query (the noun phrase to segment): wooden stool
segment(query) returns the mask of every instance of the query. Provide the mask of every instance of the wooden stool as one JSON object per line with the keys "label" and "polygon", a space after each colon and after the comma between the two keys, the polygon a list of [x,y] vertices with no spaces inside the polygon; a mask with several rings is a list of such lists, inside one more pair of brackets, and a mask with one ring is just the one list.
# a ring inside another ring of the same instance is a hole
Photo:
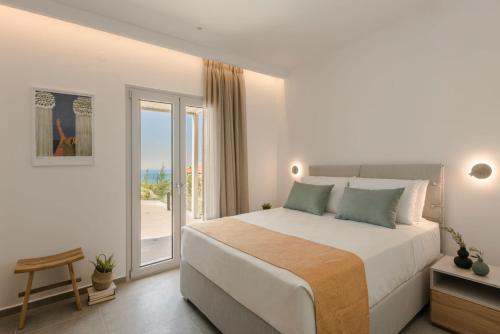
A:
{"label": "wooden stool", "polygon": [[[81,303],[77,283],[81,281],[81,278],[76,278],[73,267],[73,263],[84,258],[84,255],[81,248],[77,248],[69,251],[50,256],[35,258],[18,260],[16,266],[14,273],[29,273],[28,279],[25,292],[19,292],[19,297],[24,297],[24,299],[19,321],[19,329],[23,329],[25,324],[25,320],[28,308],[29,299],[30,293],[36,293],[59,287],[66,285],[72,284],[75,297],[76,309],[81,310]],[[64,281],[33,289],[31,289],[34,275],[34,272],[47,269],[68,265],[70,280]]]}

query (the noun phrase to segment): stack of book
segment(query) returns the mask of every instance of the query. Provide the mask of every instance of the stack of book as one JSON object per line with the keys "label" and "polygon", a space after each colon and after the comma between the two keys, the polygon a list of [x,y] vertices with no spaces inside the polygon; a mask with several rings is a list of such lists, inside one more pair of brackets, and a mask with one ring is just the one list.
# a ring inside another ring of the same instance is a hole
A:
{"label": "stack of book", "polygon": [[90,287],[87,289],[88,295],[88,306],[100,303],[106,301],[114,299],[116,295],[116,286],[113,281],[112,283],[108,289],[104,290],[95,290],[94,287]]}

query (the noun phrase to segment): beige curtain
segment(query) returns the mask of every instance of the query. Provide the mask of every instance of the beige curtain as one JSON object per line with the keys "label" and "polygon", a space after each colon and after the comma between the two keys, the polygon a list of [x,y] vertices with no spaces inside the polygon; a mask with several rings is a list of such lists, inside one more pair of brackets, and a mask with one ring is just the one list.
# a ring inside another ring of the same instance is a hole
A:
{"label": "beige curtain", "polygon": [[[204,60],[204,90],[207,112],[212,114],[214,121],[214,130],[217,143],[218,166],[211,171],[218,173],[218,190],[219,194],[218,198],[219,210],[218,214],[222,217],[248,212],[249,208],[248,191],[248,177],[246,131],[245,91],[243,69],[211,60]],[[210,197],[205,199],[210,202]]]}

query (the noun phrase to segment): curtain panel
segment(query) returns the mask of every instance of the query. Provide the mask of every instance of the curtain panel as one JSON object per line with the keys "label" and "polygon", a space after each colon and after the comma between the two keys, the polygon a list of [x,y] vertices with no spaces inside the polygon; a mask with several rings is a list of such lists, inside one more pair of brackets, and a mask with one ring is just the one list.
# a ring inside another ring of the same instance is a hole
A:
{"label": "curtain panel", "polygon": [[[237,67],[211,60],[204,60],[204,94],[207,111],[207,146],[208,150],[206,162],[208,187],[205,198],[207,202],[206,217],[211,218],[229,216],[249,212],[248,179],[245,90],[243,69]],[[218,210],[214,205],[218,204]]]}

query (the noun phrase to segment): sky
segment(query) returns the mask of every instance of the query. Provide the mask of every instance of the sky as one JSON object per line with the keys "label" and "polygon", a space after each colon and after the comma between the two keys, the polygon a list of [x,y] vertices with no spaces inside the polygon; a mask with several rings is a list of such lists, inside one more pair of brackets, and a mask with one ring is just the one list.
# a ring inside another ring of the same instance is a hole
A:
{"label": "sky", "polygon": [[67,137],[71,137],[75,136],[75,115],[73,109],[73,102],[79,95],[75,95],[58,93],[51,92],[55,98],[55,106],[53,109],[53,139],[59,142],[59,134],[55,125],[56,120],[58,117],[61,121],[61,125],[63,129],[64,135]]}
{"label": "sky", "polygon": [[[142,110],[141,113],[141,170],[150,169],[160,169],[163,163],[167,170],[171,170],[172,138],[171,112],[147,111]],[[186,119],[186,167],[192,165],[192,124],[193,118],[189,116]],[[199,162],[202,163],[202,155],[203,121],[202,117],[199,117]]]}

